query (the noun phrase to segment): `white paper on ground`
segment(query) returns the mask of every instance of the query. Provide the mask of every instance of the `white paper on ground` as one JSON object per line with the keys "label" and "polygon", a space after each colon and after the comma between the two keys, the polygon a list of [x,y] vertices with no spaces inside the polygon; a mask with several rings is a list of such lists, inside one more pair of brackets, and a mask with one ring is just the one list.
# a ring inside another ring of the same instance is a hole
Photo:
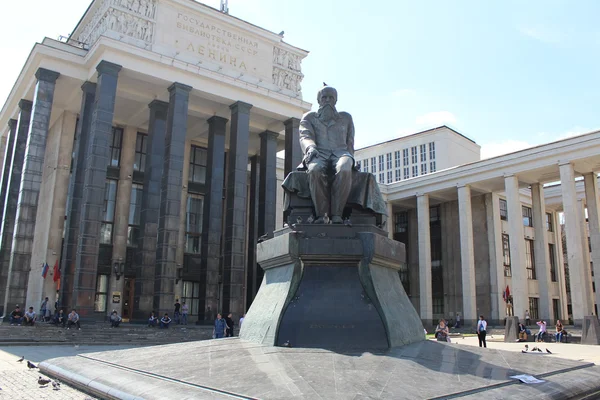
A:
{"label": "white paper on ground", "polygon": [[512,378],[517,379],[518,379],[522,382],[527,384],[542,383],[546,381],[542,380],[541,380],[529,375],[522,374],[522,375],[509,376]]}

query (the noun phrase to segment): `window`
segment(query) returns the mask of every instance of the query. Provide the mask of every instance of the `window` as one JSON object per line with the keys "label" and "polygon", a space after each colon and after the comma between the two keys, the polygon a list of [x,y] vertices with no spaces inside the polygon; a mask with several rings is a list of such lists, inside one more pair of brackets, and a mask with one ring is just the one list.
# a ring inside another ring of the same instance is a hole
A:
{"label": "window", "polygon": [[421,175],[427,174],[427,163],[422,163],[421,166]]}
{"label": "window", "polygon": [[418,166],[416,165],[415,164],[412,168],[412,177],[417,177],[418,175]]}
{"label": "window", "polygon": [[97,275],[96,290],[94,306],[94,312],[105,312],[107,303],[108,281],[108,275]]}
{"label": "window", "polygon": [[199,282],[183,281],[183,288],[182,292],[181,301],[187,304],[189,308],[189,316],[197,316],[199,307]]}
{"label": "window", "polygon": [[143,185],[133,184],[132,186],[130,204],[129,214],[128,229],[127,246],[132,247],[137,247],[140,229],[140,218],[142,201],[143,189]]}
{"label": "window", "polygon": [[190,162],[189,167],[189,181],[197,183],[204,184],[206,179],[207,152],[206,149],[199,147],[195,146],[191,146]]}
{"label": "window", "polygon": [[376,169],[377,165],[376,164],[376,157],[372,157],[371,160],[371,173],[373,173],[373,174],[377,172]]}
{"label": "window", "polygon": [[111,131],[109,146],[110,144],[110,151],[109,166],[115,167],[119,167],[120,163],[121,148],[122,142],[123,129],[119,128],[113,127]]}
{"label": "window", "polygon": [[364,159],[362,163],[362,170],[363,172],[367,172],[369,171],[368,166],[369,168],[369,161],[368,159]]}
{"label": "window", "polygon": [[403,156],[403,164],[404,166],[408,166],[409,164],[409,156],[408,149],[404,149],[402,150]]}
{"label": "window", "polygon": [[532,240],[526,239],[526,266],[528,275],[528,279],[535,280],[536,278],[535,262],[534,247],[534,241]]}
{"label": "window", "polygon": [[115,208],[116,204],[117,184],[117,180],[106,180],[105,187],[105,194],[101,228],[99,240],[101,244],[112,244],[112,236]]}
{"label": "window", "polygon": [[136,142],[135,155],[135,159],[133,168],[137,171],[143,172],[145,171],[147,148],[147,135],[143,133],[138,132],[137,135]]}
{"label": "window", "polygon": [[403,179],[409,179],[410,177],[410,171],[409,167],[404,167],[403,170]]}
{"label": "window", "polygon": [[389,170],[393,169],[392,168],[392,153],[387,153],[386,156],[386,168]]}
{"label": "window", "polygon": [[379,172],[385,171],[384,170],[384,157],[383,155],[379,155],[378,160],[379,158]]}
{"label": "window", "polygon": [[199,254],[201,250],[202,222],[203,214],[203,196],[189,194],[188,196],[186,216],[186,245],[185,252],[190,253]]}
{"label": "window", "polygon": [[430,171],[431,173],[436,172],[437,168],[436,170],[436,161],[431,161],[430,164]]}
{"label": "window", "polygon": [[414,146],[412,147],[411,148],[411,160],[412,164],[416,164],[418,159],[417,154],[417,148],[418,147]]}
{"label": "window", "polygon": [[431,160],[435,160],[435,144],[434,142],[430,142],[429,145],[429,159]]}
{"label": "window", "polygon": [[500,216],[501,220],[508,220],[507,211],[507,204],[506,200],[502,199],[499,200],[500,210]]}
{"label": "window", "polygon": [[437,222],[441,221],[440,208],[439,206],[434,206],[436,207],[430,207],[430,222]]}
{"label": "window", "polygon": [[506,277],[510,277],[512,276],[511,269],[511,262],[510,247],[509,236],[505,234],[502,235],[503,249],[503,254],[504,276]]}
{"label": "window", "polygon": [[393,173],[390,169],[387,173],[387,182],[388,184],[392,183],[393,179]]}
{"label": "window", "polygon": [[394,154],[394,167],[396,168],[400,168],[401,166],[401,160],[400,151],[395,151]]}
{"label": "window", "polygon": [[379,175],[379,183],[385,183],[385,174],[384,172],[380,172]]}
{"label": "window", "polygon": [[401,170],[399,169],[395,169],[395,181],[400,181],[401,179]]}
{"label": "window", "polygon": [[539,299],[534,297],[530,297],[529,300],[529,310],[531,319],[535,321],[535,320],[539,320]]}
{"label": "window", "polygon": [[555,248],[554,244],[548,244],[549,248],[549,259],[550,267],[551,281],[553,282],[557,282],[557,272],[556,265]]}
{"label": "window", "polygon": [[437,296],[433,296],[432,301],[432,310],[433,314],[444,314],[444,298],[442,297]]}
{"label": "window", "polygon": [[522,210],[523,222],[524,226],[533,227],[532,214],[532,210],[530,207],[522,206]]}
{"label": "window", "polygon": [[420,145],[420,160],[421,162],[425,162],[426,160],[426,145],[422,144],[424,145]]}
{"label": "window", "polygon": [[549,232],[553,232],[553,227],[552,214],[550,213],[546,213],[546,230]]}
{"label": "window", "polygon": [[404,211],[404,212],[395,213],[394,218],[395,222],[394,231],[396,233],[403,233],[408,232],[408,212]]}
{"label": "window", "polygon": [[552,299],[554,316],[554,320],[559,320],[561,319],[560,306],[560,300],[558,299]]}

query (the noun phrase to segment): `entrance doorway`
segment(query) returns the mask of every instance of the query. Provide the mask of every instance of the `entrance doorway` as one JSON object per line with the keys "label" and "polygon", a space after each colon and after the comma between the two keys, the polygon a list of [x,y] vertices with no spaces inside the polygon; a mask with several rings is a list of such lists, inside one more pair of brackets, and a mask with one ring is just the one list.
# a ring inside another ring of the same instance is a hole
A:
{"label": "entrance doorway", "polygon": [[132,318],[133,310],[134,298],[135,278],[125,278],[124,287],[123,300],[122,317],[124,322],[128,322]]}

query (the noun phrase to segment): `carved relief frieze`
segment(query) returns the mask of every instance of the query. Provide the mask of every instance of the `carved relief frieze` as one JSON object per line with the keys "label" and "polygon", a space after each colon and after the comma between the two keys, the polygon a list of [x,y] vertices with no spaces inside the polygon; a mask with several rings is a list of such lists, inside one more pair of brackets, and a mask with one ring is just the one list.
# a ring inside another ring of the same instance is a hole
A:
{"label": "carved relief frieze", "polygon": [[301,57],[286,50],[275,46],[273,49],[273,63],[272,82],[280,88],[289,90],[298,95],[301,94],[301,82],[303,78],[303,74],[301,72]]}

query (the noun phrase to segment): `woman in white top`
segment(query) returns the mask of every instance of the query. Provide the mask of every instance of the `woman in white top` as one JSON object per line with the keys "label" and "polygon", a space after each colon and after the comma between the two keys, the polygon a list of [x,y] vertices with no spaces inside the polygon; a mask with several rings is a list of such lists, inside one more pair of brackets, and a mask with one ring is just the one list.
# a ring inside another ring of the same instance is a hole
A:
{"label": "woman in white top", "polygon": [[486,335],[487,323],[485,320],[483,315],[480,315],[480,318],[477,324],[477,333],[479,341],[479,347],[487,347],[486,342]]}

